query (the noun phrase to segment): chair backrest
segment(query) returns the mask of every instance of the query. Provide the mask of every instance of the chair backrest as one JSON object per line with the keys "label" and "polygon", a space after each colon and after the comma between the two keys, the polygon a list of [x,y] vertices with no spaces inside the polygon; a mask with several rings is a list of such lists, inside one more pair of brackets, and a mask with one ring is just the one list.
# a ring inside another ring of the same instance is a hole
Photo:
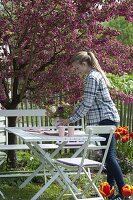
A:
{"label": "chair backrest", "polygon": [[88,130],[88,138],[86,142],[84,144],[83,154],[80,166],[81,168],[83,166],[84,160],[85,159],[87,154],[88,146],[91,142],[91,138],[93,134],[93,130],[94,129],[90,128]]}
{"label": "chair backrest", "polygon": [[46,112],[45,109],[33,109],[21,110],[17,109],[19,110],[0,110],[0,116],[5,117],[14,117],[29,116],[46,116]]}
{"label": "chair backrest", "polygon": [[[28,110],[24,109],[23,110],[17,109],[19,110],[0,110],[0,117],[6,117],[6,122],[7,122],[7,118],[10,117],[18,117],[18,118],[20,117],[25,118],[25,123],[26,121],[28,125],[29,124],[28,121],[28,117],[30,117],[30,121],[32,122],[34,121],[33,117],[36,117],[36,121],[37,121],[41,122],[43,117],[47,117],[47,114],[45,109],[26,109]],[[82,117],[81,124],[82,125],[77,124],[76,129],[79,129],[84,130],[84,120]],[[36,125],[37,127],[37,122]],[[7,125],[7,123],[5,124]]]}
{"label": "chair backrest", "polygon": [[[106,125],[108,126],[87,126],[85,132],[86,130],[86,134],[88,134],[88,140],[86,141],[83,155],[81,163],[81,167],[84,162],[84,160],[87,154],[88,145],[90,144],[91,137],[95,135],[99,135],[103,137],[105,136],[103,135],[108,135],[108,141],[105,141],[103,146],[101,142],[98,147],[97,149],[96,147],[96,150],[101,149],[105,149],[102,161],[102,165],[103,167],[107,156],[107,155],[111,141],[112,138],[116,128],[115,126],[109,125],[110,126]],[[90,150],[91,150],[90,146],[89,149]],[[94,150],[93,146],[92,149],[93,150]]]}
{"label": "chair backrest", "polygon": [[[8,117],[17,117],[17,121],[16,126],[21,127],[38,127],[51,126],[51,121],[48,117],[45,109],[18,109],[10,110],[2,109],[4,110],[0,110],[0,118],[6,119],[5,120],[5,124],[4,126],[8,127]],[[0,122],[0,131],[2,131],[2,134],[0,134],[0,142],[8,144],[8,133],[7,133],[3,135],[3,127]],[[76,126],[76,129],[79,129],[84,130],[84,122],[82,118],[82,124]],[[22,120],[19,119],[21,118]]]}
{"label": "chair backrest", "polygon": [[0,144],[2,144],[6,143],[5,130],[4,131],[5,125],[5,117],[0,117]]}
{"label": "chair backrest", "polygon": [[[31,126],[29,127],[37,126],[41,126],[42,119],[47,116],[46,113],[45,109],[30,109],[24,110],[20,109],[10,110],[2,109],[4,110],[0,110],[0,117],[1,121],[0,126],[0,143],[4,143],[8,144],[8,133],[5,134],[4,129],[5,126],[8,127],[8,117],[17,117],[17,121],[16,126],[20,127],[24,127]],[[19,119],[19,118],[21,117],[22,118],[21,123]]]}
{"label": "chair backrest", "polygon": [[[19,110],[0,110],[0,117],[5,117],[6,121],[6,126],[8,126],[8,117],[17,117],[17,118],[16,122],[17,120],[16,126],[20,126],[21,127],[26,126],[24,127],[30,126],[34,126],[33,124],[35,124],[34,122],[36,121],[36,125],[35,126],[41,126],[41,122],[42,118],[47,116],[46,113],[47,112],[43,109],[33,109],[21,110],[17,109]],[[20,124],[20,117],[22,117],[22,121]],[[34,119],[35,118],[37,119]],[[31,125],[30,124],[31,122]]]}
{"label": "chair backrest", "polygon": [[83,118],[76,122],[75,125],[76,130],[80,130],[85,131],[85,121],[84,116]]}
{"label": "chair backrest", "polygon": [[96,135],[103,134],[109,134],[113,131],[115,131],[116,127],[113,125],[105,125],[101,126],[86,126],[86,133],[88,134],[90,129],[92,129],[92,133],[93,135],[98,134]]}

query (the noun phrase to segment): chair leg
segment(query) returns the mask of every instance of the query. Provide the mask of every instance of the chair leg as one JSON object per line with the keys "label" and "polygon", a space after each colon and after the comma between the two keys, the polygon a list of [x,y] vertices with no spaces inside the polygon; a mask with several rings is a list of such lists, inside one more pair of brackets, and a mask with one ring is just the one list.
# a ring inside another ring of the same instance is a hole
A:
{"label": "chair leg", "polygon": [[0,190],[0,195],[1,195],[4,200],[5,198],[2,192]]}
{"label": "chair leg", "polygon": [[43,169],[44,176],[44,180],[45,184],[47,183],[47,179],[45,165]]}
{"label": "chair leg", "polygon": [[[84,191],[83,190],[80,197],[82,197],[84,193],[85,193],[90,185],[93,186],[94,191],[95,190],[99,197],[100,197],[104,200],[103,196],[101,194],[96,186],[94,182],[88,174],[88,173],[85,169],[84,167],[83,170],[88,179],[89,183],[85,188]],[[96,181],[96,180],[95,179],[95,181]]]}
{"label": "chair leg", "polygon": [[[74,199],[77,200],[78,200],[78,199],[70,186],[71,185],[73,185],[73,181],[69,182],[67,178],[66,179],[66,175],[63,171],[63,169],[62,171],[59,167],[58,169],[59,171],[61,176],[62,176],[63,179],[66,185],[66,187],[61,194],[57,199],[58,200],[60,200],[63,195],[66,191],[68,189],[71,193]],[[76,179],[77,179],[77,178],[76,177]],[[79,191],[78,192],[79,194]]]}
{"label": "chair leg", "polygon": [[91,177],[90,167],[89,169],[88,167],[88,175]]}
{"label": "chair leg", "polygon": [[[72,187],[75,181],[79,178],[80,175],[80,171],[78,171],[77,175],[74,178],[71,182],[70,179],[69,180],[70,182],[69,182],[69,186],[71,186]],[[61,198],[65,193],[67,191],[68,188],[67,185],[61,193],[57,200],[60,200]],[[76,193],[76,196],[81,197],[81,196],[84,198],[85,198],[84,194],[82,194],[82,192],[78,190],[79,191],[75,190]],[[66,174],[62,171],[64,173],[64,177],[66,177]],[[74,188],[74,187],[73,188]],[[81,194],[82,194],[82,195]]]}
{"label": "chair leg", "polygon": [[[62,177],[60,179],[59,175],[56,180],[56,181],[64,190],[66,187],[66,186],[63,181],[63,179],[61,179]],[[50,174],[54,176],[55,172],[55,170],[49,169],[49,172],[52,173]],[[72,186],[75,191],[78,191],[78,188],[73,184]],[[67,178],[68,182],[72,182],[71,181],[66,173],[66,180]],[[64,168],[61,169],[64,170]]]}
{"label": "chair leg", "polygon": [[[56,181],[64,190],[65,186],[65,185],[59,176],[58,176],[56,180]],[[49,169],[49,173],[50,172],[52,176],[54,176],[55,172],[54,170]]]}
{"label": "chair leg", "polygon": [[0,165],[4,164],[3,163],[6,159],[7,158],[3,158],[0,162]]}
{"label": "chair leg", "polygon": [[[80,169],[77,174],[72,181],[70,180],[66,174],[67,173],[64,173],[63,169],[62,172],[63,173],[65,178],[63,178],[63,181],[66,177],[66,179],[69,184],[69,186],[70,186],[75,190],[76,194],[76,196],[79,196],[80,198],[81,192],[80,190],[79,192],[79,190],[75,185],[74,183],[76,179],[77,180],[79,178],[80,174]],[[65,186],[64,190],[63,190],[57,200],[62,199],[60,198],[64,195],[68,188],[69,187]],[[83,197],[85,198],[84,195]]]}
{"label": "chair leg", "polygon": [[[66,185],[65,188],[62,189],[64,189],[61,193],[57,199],[57,200],[62,199],[60,198],[64,195],[68,188]],[[69,183],[69,185],[70,185],[74,186],[74,179],[72,182],[70,179],[70,181],[67,179]],[[66,174],[64,174],[65,179],[66,178]],[[75,191],[79,193],[79,191],[75,190]],[[63,173],[63,172],[62,171],[62,173]],[[73,188],[74,188],[74,187],[73,186]]]}
{"label": "chair leg", "polygon": [[[97,174],[93,180],[91,178],[91,176],[89,177],[88,174],[85,175],[88,177],[88,180],[91,180],[91,181],[85,188],[83,192],[85,193],[90,185],[90,184],[94,183],[94,185],[96,181],[101,173],[101,172],[103,168],[103,166],[101,166]],[[83,169],[86,174],[87,172],[86,171],[84,167]],[[99,192],[100,196],[101,198],[101,194]]]}

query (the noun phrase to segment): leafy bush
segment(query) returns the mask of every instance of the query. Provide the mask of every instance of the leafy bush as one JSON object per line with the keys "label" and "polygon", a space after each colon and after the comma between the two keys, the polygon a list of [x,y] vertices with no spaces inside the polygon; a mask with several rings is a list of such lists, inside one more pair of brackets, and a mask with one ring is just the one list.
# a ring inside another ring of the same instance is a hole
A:
{"label": "leafy bush", "polygon": [[109,75],[108,73],[108,78],[109,78],[111,82],[113,87],[121,91],[123,91],[128,94],[131,93],[133,93],[133,73],[130,74],[126,74],[122,76],[116,75],[110,73]]}
{"label": "leafy bush", "polygon": [[118,127],[116,130],[115,134],[116,140],[116,145],[117,155],[119,159],[119,161],[124,172],[124,174],[128,174],[127,173],[132,171],[133,169],[133,132],[129,134],[128,127]]}
{"label": "leafy bush", "polygon": [[132,23],[127,21],[126,19],[125,21],[125,18],[121,16],[120,16],[116,18],[111,20],[111,21],[103,23],[105,24],[103,25],[108,26],[114,28],[122,33],[118,36],[118,39],[122,41],[124,44],[129,45],[133,45],[133,39],[132,35],[133,31],[133,25]]}
{"label": "leafy bush", "polygon": [[26,170],[35,170],[40,164],[39,159],[33,156],[32,155],[32,154],[26,151],[18,151],[17,154],[17,160],[18,168],[22,168]]}

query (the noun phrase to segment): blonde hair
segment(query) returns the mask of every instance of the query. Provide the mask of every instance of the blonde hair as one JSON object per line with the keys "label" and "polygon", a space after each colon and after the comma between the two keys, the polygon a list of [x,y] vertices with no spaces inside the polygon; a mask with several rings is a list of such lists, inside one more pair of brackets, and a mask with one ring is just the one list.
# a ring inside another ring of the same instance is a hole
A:
{"label": "blonde hair", "polygon": [[88,66],[89,66],[96,69],[97,71],[101,73],[108,87],[111,87],[111,84],[109,80],[106,75],[106,74],[102,69],[96,57],[93,52],[89,51],[90,52],[83,51],[81,51],[79,52],[72,57],[71,62],[71,63],[78,62],[81,64],[84,62],[87,62]]}

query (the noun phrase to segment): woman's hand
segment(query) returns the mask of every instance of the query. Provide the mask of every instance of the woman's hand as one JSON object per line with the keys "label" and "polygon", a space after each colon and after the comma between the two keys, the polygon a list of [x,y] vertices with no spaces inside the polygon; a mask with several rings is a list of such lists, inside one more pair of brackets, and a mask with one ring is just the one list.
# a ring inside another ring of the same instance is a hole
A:
{"label": "woman's hand", "polygon": [[53,117],[53,112],[49,110],[46,110],[45,113],[47,117]]}
{"label": "woman's hand", "polygon": [[64,126],[69,125],[70,121],[69,119],[60,119],[58,122],[58,126]]}

